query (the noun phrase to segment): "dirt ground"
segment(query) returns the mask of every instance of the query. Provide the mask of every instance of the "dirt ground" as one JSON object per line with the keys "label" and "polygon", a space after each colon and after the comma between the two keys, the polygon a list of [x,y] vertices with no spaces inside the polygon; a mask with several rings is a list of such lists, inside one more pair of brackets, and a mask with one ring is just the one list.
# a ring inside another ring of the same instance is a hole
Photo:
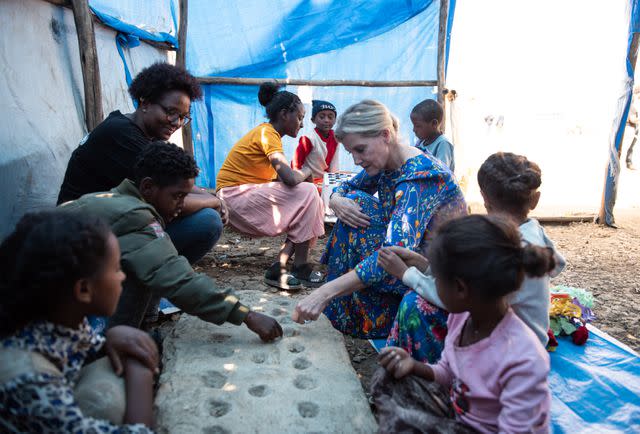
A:
{"label": "dirt ground", "polygon": [[[546,232],[567,259],[567,268],[551,283],[586,288],[593,292],[596,299],[594,311],[597,317],[594,325],[610,334],[640,353],[640,249],[640,208],[616,212],[617,229],[599,226],[592,223],[574,223],[562,225],[545,225]],[[279,291],[262,283],[263,272],[275,259],[282,239],[252,239],[227,228],[222,238],[211,253],[197,264],[196,269],[209,275],[220,285],[234,288],[242,298],[242,291],[252,289],[270,292]],[[367,393],[370,378],[376,367],[375,352],[367,341],[346,337],[345,343],[351,357],[354,368],[358,374]],[[317,263],[324,247],[324,239],[313,248],[311,256]],[[282,290],[281,295],[287,295],[297,299],[309,293],[311,289],[304,289],[292,295]]]}

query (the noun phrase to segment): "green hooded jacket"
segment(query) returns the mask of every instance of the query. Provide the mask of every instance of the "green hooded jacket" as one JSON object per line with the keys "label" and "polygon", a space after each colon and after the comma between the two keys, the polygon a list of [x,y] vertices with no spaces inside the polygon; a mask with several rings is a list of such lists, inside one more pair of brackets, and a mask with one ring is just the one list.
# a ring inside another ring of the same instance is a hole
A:
{"label": "green hooded jacket", "polygon": [[249,311],[229,290],[218,289],[210,278],[194,271],[187,259],[179,255],[168,235],[164,230],[164,221],[153,207],[144,201],[139,191],[132,181],[125,179],[121,184],[108,192],[87,194],[76,200],[60,205],[64,210],[98,216],[107,222],[118,239],[121,251],[121,265],[128,278],[133,278],[141,284],[151,289],[155,294],[168,299],[186,313],[197,316],[206,321],[218,324],[228,322],[239,325],[243,322]]}

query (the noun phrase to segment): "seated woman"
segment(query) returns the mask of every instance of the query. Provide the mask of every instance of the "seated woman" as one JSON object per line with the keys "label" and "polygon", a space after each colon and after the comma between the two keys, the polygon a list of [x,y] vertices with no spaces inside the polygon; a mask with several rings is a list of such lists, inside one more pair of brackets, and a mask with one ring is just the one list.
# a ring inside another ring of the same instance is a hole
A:
{"label": "seated woman", "polygon": [[[133,179],[134,166],[141,152],[154,140],[168,140],[174,132],[189,122],[190,105],[193,100],[201,98],[202,91],[195,78],[181,68],[165,63],[156,63],[141,71],[134,79],[129,88],[130,95],[137,104],[136,110],[132,113],[123,114],[117,110],[112,113],[82,140],[78,148],[72,153],[58,197],[58,204],[76,199],[87,193],[107,191],[117,186],[126,178]],[[167,226],[166,230],[179,253],[193,263],[206,254],[218,240],[222,232],[223,222],[227,221],[226,208],[223,201],[201,189],[195,187],[186,200],[180,216]]]}
{"label": "seated woman", "polygon": [[[285,135],[295,138],[302,126],[305,110],[299,98],[293,93],[278,90],[278,86],[272,83],[262,83],[258,96],[261,105],[265,107],[269,122],[258,125],[238,141],[229,152],[217,176],[216,186],[219,195],[227,204],[230,216],[230,224],[237,230],[252,236],[277,236],[286,232],[287,236],[276,262],[265,272],[265,283],[283,289],[298,289],[303,283],[314,285],[320,280],[319,274],[313,271],[308,261],[309,248],[316,238],[324,234],[324,214],[321,199],[314,184],[304,182],[311,174],[310,168],[292,169],[284,154],[281,138]],[[292,274],[287,274],[286,265],[292,254],[294,259]]]}
{"label": "seated woman", "polygon": [[[439,358],[446,332],[446,312],[429,304],[407,288],[400,280],[387,273],[378,263],[378,249],[384,246],[402,246],[414,251],[423,251],[435,227],[450,217],[466,214],[466,205],[460,189],[452,173],[437,160],[417,149],[401,143],[398,138],[398,121],[383,104],[369,99],[350,107],[337,121],[336,136],[363,170],[348,182],[343,182],[332,194],[330,204],[338,219],[328,242],[324,260],[328,266],[328,282],[299,302],[293,314],[293,320],[300,322],[317,319],[323,311],[335,328],[346,334],[361,338],[386,338],[393,327],[405,343],[418,349],[412,353],[418,358],[433,361]],[[402,314],[393,324],[402,301]],[[393,346],[405,346],[402,342],[392,342]]]}

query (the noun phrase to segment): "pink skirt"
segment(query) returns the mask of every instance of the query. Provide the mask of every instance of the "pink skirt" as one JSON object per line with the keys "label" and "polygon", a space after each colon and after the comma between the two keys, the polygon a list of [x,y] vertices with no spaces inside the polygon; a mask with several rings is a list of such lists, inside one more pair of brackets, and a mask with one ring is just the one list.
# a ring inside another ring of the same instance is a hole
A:
{"label": "pink skirt", "polygon": [[218,192],[218,196],[226,201],[230,214],[230,223],[236,230],[249,235],[258,237],[262,236],[273,237],[286,233],[288,238],[295,243],[301,243],[318,237],[324,234],[324,211],[322,201],[315,185],[307,182],[303,182],[293,187],[289,187],[279,181],[260,184],[246,184],[238,186],[222,188]]}

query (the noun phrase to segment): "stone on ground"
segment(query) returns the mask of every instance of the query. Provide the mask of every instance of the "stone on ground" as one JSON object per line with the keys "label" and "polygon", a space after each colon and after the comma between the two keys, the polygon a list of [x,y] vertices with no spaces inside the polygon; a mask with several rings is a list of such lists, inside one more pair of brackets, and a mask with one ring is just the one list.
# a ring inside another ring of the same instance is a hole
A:
{"label": "stone on ground", "polygon": [[156,400],[158,431],[169,433],[369,433],[377,431],[376,423],[344,346],[343,336],[333,328],[324,316],[314,323],[299,325],[291,321],[290,314],[296,302],[289,298],[256,291],[242,291],[240,295],[243,302],[255,310],[277,318],[284,330],[284,337],[274,343],[266,344],[244,326],[223,325],[217,326],[184,314],[164,341],[163,368]]}

